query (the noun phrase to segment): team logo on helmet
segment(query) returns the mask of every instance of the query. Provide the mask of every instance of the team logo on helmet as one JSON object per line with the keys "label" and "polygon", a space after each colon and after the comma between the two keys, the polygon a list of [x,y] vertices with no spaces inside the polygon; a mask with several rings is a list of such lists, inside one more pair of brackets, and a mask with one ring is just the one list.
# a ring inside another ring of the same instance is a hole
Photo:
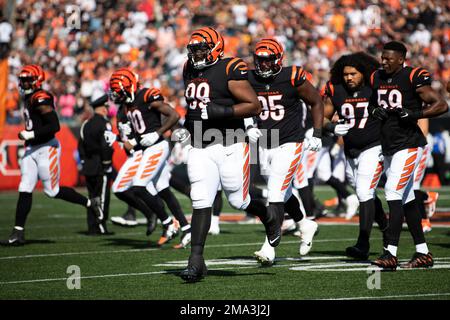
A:
{"label": "team logo on helmet", "polygon": [[187,46],[188,52],[188,57],[191,62],[196,69],[201,69],[214,64],[224,55],[224,42],[223,37],[214,29],[209,27],[205,27],[194,31],[191,36],[189,42]]}
{"label": "team logo on helmet", "polygon": [[276,40],[271,38],[266,38],[261,40],[256,44],[254,52],[254,56],[255,70],[258,75],[265,78],[278,74],[282,70],[283,49],[282,45]]}
{"label": "team logo on helmet", "polygon": [[110,89],[109,93],[111,100],[117,103],[131,103],[134,101],[136,92],[137,92],[139,85],[139,78],[137,74],[130,70],[126,68],[122,68],[117,70],[111,75],[110,82]]}
{"label": "team logo on helmet", "polygon": [[41,87],[46,78],[44,70],[40,66],[36,65],[25,65],[21,70],[18,76],[19,82],[19,87],[21,92],[26,95],[30,94]]}

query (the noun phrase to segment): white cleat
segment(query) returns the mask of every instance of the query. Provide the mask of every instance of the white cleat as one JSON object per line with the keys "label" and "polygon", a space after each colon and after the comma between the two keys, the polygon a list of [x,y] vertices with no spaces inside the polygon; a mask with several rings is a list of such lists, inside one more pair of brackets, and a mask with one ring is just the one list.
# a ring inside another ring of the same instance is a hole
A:
{"label": "white cleat", "polygon": [[347,210],[345,217],[346,220],[351,220],[356,214],[359,206],[359,202],[358,197],[354,194],[352,194],[345,199]]}
{"label": "white cleat", "polygon": [[295,221],[292,219],[284,219],[283,223],[281,227],[282,235],[287,234],[295,232],[297,228]]}
{"label": "white cleat", "polygon": [[208,233],[212,235],[219,235],[220,233],[219,221],[219,217],[215,216],[212,216],[210,227]]}
{"label": "white cleat", "polygon": [[120,216],[115,216],[110,218],[113,224],[124,226],[128,226],[132,227],[133,226],[137,226],[138,224],[139,223],[135,220],[126,219]]}
{"label": "white cleat", "polygon": [[307,255],[310,251],[312,247],[312,243],[314,235],[315,235],[318,228],[318,224],[314,221],[307,219],[302,219],[299,223],[300,227],[301,237],[301,241],[300,245],[299,252],[301,256]]}
{"label": "white cleat", "polygon": [[275,248],[270,245],[267,237],[265,237],[265,241],[260,250],[255,252],[254,251],[254,255],[257,260],[261,265],[265,267],[272,266],[274,262],[275,256]]}

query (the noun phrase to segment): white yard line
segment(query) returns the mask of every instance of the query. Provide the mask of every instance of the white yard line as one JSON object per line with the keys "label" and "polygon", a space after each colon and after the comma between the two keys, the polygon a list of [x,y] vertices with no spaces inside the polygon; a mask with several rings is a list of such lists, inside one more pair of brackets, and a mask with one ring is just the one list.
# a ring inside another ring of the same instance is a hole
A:
{"label": "white yard line", "polygon": [[384,299],[398,298],[419,297],[424,297],[445,296],[450,296],[450,293],[432,293],[428,294],[424,293],[426,294],[413,294],[399,295],[379,296],[375,296],[355,297],[346,297],[340,298],[320,299],[321,300],[357,300]]}

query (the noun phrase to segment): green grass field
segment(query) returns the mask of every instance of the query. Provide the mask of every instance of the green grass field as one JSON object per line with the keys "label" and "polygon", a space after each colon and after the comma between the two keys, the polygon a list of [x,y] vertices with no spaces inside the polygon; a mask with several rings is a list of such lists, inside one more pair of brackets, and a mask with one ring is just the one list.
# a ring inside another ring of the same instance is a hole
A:
{"label": "green grass field", "polygon": [[[14,248],[0,247],[0,299],[148,299],[152,300],[247,299],[291,300],[312,299],[450,299],[450,228],[436,227],[427,236],[430,249],[437,260],[434,269],[376,273],[379,278],[379,289],[368,289],[367,283],[375,283],[372,272],[367,269],[369,263],[356,263],[344,257],[344,251],[347,246],[354,244],[358,230],[357,225],[321,225],[309,256],[300,259],[298,252],[299,239],[293,235],[285,236],[277,250],[276,264],[269,268],[260,267],[253,258],[253,252],[259,249],[264,237],[264,227],[260,224],[221,224],[221,235],[208,237],[205,252],[209,273],[205,280],[195,284],[186,284],[176,275],[186,266],[189,250],[172,250],[172,244],[157,249],[156,242],[161,234],[159,228],[149,237],[145,237],[145,227],[125,228],[109,225],[114,235],[99,237],[90,237],[83,234],[86,230],[86,217],[83,209],[59,200],[50,200],[40,192],[35,192],[33,200],[33,207],[27,223],[26,236],[29,245]],[[0,193],[0,238],[7,238],[13,226],[15,208],[18,194],[13,192]],[[398,256],[403,262],[410,258],[415,250],[409,232],[403,231]],[[68,267],[74,265],[80,267],[81,289],[68,289]],[[375,227],[372,234],[371,260],[381,253],[381,234]],[[125,209],[125,205],[112,196],[111,215],[121,215]],[[450,190],[442,191],[439,207],[450,207]],[[332,195],[328,188],[318,188],[317,194],[322,200]],[[190,204],[186,197],[178,196],[186,212],[190,212]],[[232,212],[225,200],[224,212]]]}

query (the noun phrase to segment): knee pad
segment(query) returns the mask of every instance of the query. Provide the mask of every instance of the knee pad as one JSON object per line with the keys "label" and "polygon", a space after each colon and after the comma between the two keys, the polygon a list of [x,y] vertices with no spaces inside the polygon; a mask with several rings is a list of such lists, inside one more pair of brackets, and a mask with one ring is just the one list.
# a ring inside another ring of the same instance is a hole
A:
{"label": "knee pad", "polygon": [[236,197],[229,197],[229,199],[228,199],[230,204],[234,209],[241,210],[245,210],[248,206],[251,200],[251,199],[250,195],[246,195],[248,196],[243,200],[240,199]]}
{"label": "knee pad", "polygon": [[356,192],[359,202],[365,202],[374,198],[375,189],[369,189],[369,190],[361,188],[356,188]]}

